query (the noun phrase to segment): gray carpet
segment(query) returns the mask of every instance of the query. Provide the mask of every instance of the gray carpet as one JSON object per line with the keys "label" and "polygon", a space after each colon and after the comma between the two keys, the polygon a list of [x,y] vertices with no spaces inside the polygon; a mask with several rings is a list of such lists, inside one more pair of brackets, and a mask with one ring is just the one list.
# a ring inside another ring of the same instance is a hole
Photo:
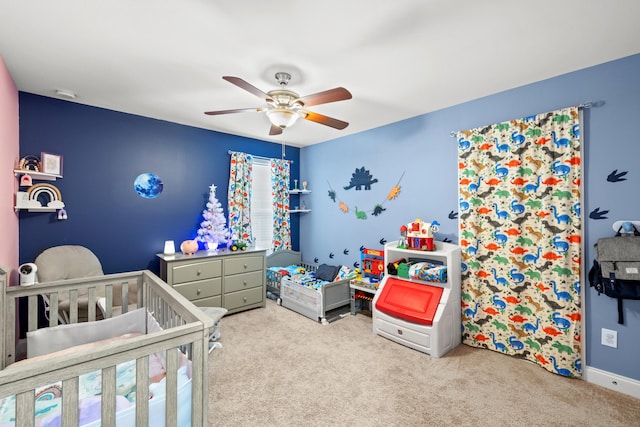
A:
{"label": "gray carpet", "polygon": [[223,317],[220,342],[224,345],[210,354],[210,388],[209,425],[214,426],[570,426],[640,426],[640,400],[579,380],[561,377],[538,367],[534,364],[490,351],[461,345],[438,360],[373,334],[370,317],[362,315],[348,316],[327,325],[317,323],[268,300],[266,307]]}

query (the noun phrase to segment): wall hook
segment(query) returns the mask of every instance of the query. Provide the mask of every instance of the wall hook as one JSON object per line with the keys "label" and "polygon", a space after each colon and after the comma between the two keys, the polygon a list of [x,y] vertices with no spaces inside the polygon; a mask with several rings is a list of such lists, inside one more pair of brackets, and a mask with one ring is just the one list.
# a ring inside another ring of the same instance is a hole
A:
{"label": "wall hook", "polygon": [[612,225],[613,230],[617,233],[626,234],[634,233],[634,228],[640,232],[640,220],[617,220]]}

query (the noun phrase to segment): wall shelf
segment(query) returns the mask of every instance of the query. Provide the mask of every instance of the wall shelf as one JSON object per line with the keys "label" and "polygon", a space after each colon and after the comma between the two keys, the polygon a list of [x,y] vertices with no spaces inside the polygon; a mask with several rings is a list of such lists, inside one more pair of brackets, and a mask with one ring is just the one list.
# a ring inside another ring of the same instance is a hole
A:
{"label": "wall shelf", "polygon": [[30,175],[33,179],[45,181],[55,181],[60,178],[61,179],[63,175],[57,175],[27,170],[14,169],[14,174],[16,177],[24,175]]}
{"label": "wall shelf", "polygon": [[14,209],[15,212],[21,211],[36,212],[55,212],[59,210],[59,208],[51,208],[47,207],[37,208],[24,208],[15,206]]}
{"label": "wall shelf", "polygon": [[[311,191],[307,189],[299,189],[295,188],[297,189],[290,189],[288,190],[290,195],[302,196],[305,195],[310,194]],[[289,210],[289,213],[306,213],[311,212],[311,209],[304,208],[304,205],[302,209],[298,208]],[[305,203],[301,203],[302,206]]]}
{"label": "wall shelf", "polygon": [[[33,181],[44,181],[53,182],[62,177],[62,175],[52,174],[28,170],[18,169],[14,169],[14,174],[18,179],[18,183],[20,187],[30,187],[25,191],[17,191],[16,196],[14,210],[16,212],[20,211],[37,212],[55,212],[65,208],[65,206],[61,199],[59,190],[51,184],[46,183],[38,184],[32,184],[28,186],[22,185],[21,178],[25,175],[29,175]],[[49,203],[56,207],[46,206],[42,206],[39,202],[34,203],[35,198],[40,193],[48,194],[50,199]],[[30,194],[35,188],[36,190],[33,194],[34,200],[30,200]]]}

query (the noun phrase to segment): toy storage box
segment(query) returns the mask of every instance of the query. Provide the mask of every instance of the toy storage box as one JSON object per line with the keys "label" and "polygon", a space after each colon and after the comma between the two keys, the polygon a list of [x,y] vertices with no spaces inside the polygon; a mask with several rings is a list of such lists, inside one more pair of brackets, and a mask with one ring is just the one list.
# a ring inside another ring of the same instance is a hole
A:
{"label": "toy storage box", "polygon": [[[435,358],[440,357],[461,343],[461,254],[459,246],[443,242],[436,242],[436,251],[420,251],[397,248],[398,242],[390,242],[385,247],[386,260],[401,258],[418,258],[438,260],[443,262],[447,269],[446,282],[429,282],[413,279],[407,279],[389,275],[385,276],[373,301],[373,332],[398,343],[430,355]],[[390,301],[378,303],[388,292],[384,292],[386,286],[397,286],[404,289],[396,290]],[[405,303],[401,301],[406,297],[403,293],[409,293],[411,298],[407,298]],[[424,292],[419,288],[424,287]]]}

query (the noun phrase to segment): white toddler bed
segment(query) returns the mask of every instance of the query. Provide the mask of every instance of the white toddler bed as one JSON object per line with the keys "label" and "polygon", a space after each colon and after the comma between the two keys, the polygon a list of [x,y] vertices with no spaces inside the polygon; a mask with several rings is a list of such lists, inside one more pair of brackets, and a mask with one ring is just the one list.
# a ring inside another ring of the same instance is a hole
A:
{"label": "white toddler bed", "polygon": [[350,295],[349,278],[344,272],[350,269],[342,267],[341,276],[329,282],[324,282],[320,285],[315,287],[303,281],[292,272],[299,268],[303,269],[307,272],[317,273],[320,266],[303,262],[300,252],[288,250],[279,250],[267,256],[267,286],[270,291],[277,294],[283,306],[316,321],[327,324],[327,313],[332,310],[350,305]]}
{"label": "white toddler bed", "polygon": [[[36,284],[28,287],[7,285],[7,273],[0,267],[0,312],[2,317],[0,343],[0,426],[121,426],[207,426],[208,388],[208,348],[209,332],[213,325],[213,320],[150,271],[142,271]],[[35,357],[16,362],[17,307],[19,297],[28,299],[27,355]],[[38,313],[38,295],[47,297],[51,307],[48,328],[37,329]],[[58,326],[57,303],[65,297],[70,301],[70,324]],[[88,294],[88,322],[78,323],[78,294]],[[96,307],[103,307],[106,319],[96,321]],[[118,323],[126,325],[124,334],[120,334]],[[101,340],[94,343],[87,343],[87,336]],[[43,354],[75,344],[79,345],[48,354]],[[113,300],[122,300],[122,306],[114,306]],[[140,317],[143,321],[142,331],[138,327]],[[135,301],[135,307],[130,308],[129,301]]]}

